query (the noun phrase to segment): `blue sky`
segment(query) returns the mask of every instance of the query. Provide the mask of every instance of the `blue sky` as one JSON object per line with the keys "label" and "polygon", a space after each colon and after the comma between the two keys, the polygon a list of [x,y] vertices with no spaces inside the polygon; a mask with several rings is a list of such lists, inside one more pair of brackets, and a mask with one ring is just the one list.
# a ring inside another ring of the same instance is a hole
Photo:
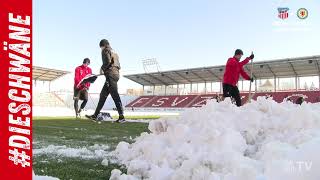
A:
{"label": "blue sky", "polygon": [[[157,58],[162,70],[166,70],[218,65],[224,64],[228,57],[232,56],[235,49],[240,48],[247,54],[254,50],[256,57],[255,61],[298,56],[319,55],[320,51],[319,45],[320,39],[320,1],[312,0],[307,1],[297,0],[293,1],[285,0],[280,1],[228,0],[224,1],[206,0],[178,0],[174,1],[164,0],[117,0],[112,1],[104,0],[75,0],[66,1],[60,0],[50,1],[34,0],[34,14],[33,18],[34,36],[34,65],[62,69],[72,71],[86,56],[92,60],[91,65],[94,72],[98,72],[101,62],[100,50],[98,44],[101,38],[105,38],[109,40],[112,46],[119,54],[122,67],[122,74],[143,73],[142,58]],[[277,7],[290,7],[289,19],[284,21],[277,18]],[[309,11],[309,17],[305,20],[298,19],[296,15],[297,8],[306,7]],[[120,85],[122,89],[135,84],[122,78]],[[283,30],[286,26],[289,30]]]}

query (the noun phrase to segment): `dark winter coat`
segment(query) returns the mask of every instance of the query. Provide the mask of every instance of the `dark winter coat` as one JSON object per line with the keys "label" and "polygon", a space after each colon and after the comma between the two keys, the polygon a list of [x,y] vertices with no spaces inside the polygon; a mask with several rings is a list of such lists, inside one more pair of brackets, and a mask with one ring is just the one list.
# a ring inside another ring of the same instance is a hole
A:
{"label": "dark winter coat", "polygon": [[119,74],[120,67],[119,58],[118,54],[110,47],[107,47],[102,50],[102,62],[103,64],[101,68],[105,74],[105,75],[112,74]]}

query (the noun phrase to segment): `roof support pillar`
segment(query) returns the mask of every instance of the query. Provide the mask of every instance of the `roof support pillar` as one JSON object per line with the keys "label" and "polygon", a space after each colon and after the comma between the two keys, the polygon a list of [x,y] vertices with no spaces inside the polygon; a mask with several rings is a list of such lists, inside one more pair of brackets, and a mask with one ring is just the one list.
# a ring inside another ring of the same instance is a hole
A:
{"label": "roof support pillar", "polygon": [[241,89],[242,93],[244,90],[243,85],[244,87],[244,82],[245,81],[241,80]]}
{"label": "roof support pillar", "polygon": [[197,93],[199,93],[199,83],[195,84],[197,85]]}
{"label": "roof support pillar", "polygon": [[167,85],[165,85],[165,96],[167,93],[166,94],[167,89]]}
{"label": "roof support pillar", "polygon": [[295,91],[298,91],[298,78],[299,77],[295,76]]}
{"label": "roof support pillar", "polygon": [[153,87],[153,95],[155,95],[155,84]]}
{"label": "roof support pillar", "polygon": [[274,92],[278,91],[277,90],[277,86],[276,77],[274,77]]}
{"label": "roof support pillar", "polygon": [[224,83],[220,82],[220,94],[222,94],[222,88],[223,84]]}
{"label": "roof support pillar", "polygon": [[205,82],[205,94],[207,94],[207,82]]}
{"label": "roof support pillar", "polygon": [[257,92],[257,80],[255,80],[255,92]]}
{"label": "roof support pillar", "polygon": [[179,95],[179,84],[177,84],[177,95]]}

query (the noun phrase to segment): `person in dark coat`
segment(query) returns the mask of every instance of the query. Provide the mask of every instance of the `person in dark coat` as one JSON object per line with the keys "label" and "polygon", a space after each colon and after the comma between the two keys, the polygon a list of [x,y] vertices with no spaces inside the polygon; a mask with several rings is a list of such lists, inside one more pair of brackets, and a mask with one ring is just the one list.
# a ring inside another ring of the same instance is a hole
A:
{"label": "person in dark coat", "polygon": [[102,62],[101,70],[102,72],[105,76],[106,80],[104,85],[101,91],[99,101],[96,109],[93,115],[90,116],[86,115],[86,117],[95,120],[103,107],[106,100],[109,94],[111,94],[111,96],[114,102],[119,115],[117,122],[121,123],[125,122],[123,106],[118,92],[118,87],[117,83],[119,79],[120,75],[119,74],[120,67],[119,58],[118,54],[112,49],[109,43],[106,39],[102,39],[99,44],[100,48],[101,48]]}

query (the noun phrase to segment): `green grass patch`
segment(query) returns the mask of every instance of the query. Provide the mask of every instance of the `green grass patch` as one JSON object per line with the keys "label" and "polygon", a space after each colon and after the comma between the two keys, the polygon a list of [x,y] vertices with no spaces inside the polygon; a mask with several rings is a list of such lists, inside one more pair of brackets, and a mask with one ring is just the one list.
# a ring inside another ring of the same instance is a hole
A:
{"label": "green grass patch", "polygon": [[53,117],[39,116],[35,116],[37,117],[32,117],[34,121],[35,120],[64,120],[62,121],[69,120],[75,120],[75,117],[69,116],[57,117]]}
{"label": "green grass patch", "polygon": [[[148,124],[144,123],[127,123],[121,124],[108,122],[104,122],[100,124],[84,119],[76,120],[70,117],[64,118],[54,118],[36,117],[33,123],[33,149],[37,149],[44,148],[50,145],[61,146],[65,145],[66,147],[73,148],[80,148],[92,146],[96,144],[103,145],[107,145],[110,147],[108,151],[113,151],[120,141],[124,141],[132,143],[134,138],[138,136],[143,132],[148,132],[147,128]],[[102,166],[101,163],[102,159],[97,158],[89,159],[75,158],[60,156],[49,154],[33,155],[33,169],[37,175],[46,175],[56,177],[63,180],[66,179],[81,180],[92,179],[96,180],[103,179],[109,179],[111,171],[115,168],[119,168],[125,172],[126,170],[117,164],[109,164],[109,166]]]}
{"label": "green grass patch", "polygon": [[[140,115],[132,116],[128,115],[130,116],[125,116],[126,119],[135,120],[143,119],[144,120],[149,120],[158,119],[162,116],[156,115]],[[118,119],[118,116],[112,116],[113,119]]]}

